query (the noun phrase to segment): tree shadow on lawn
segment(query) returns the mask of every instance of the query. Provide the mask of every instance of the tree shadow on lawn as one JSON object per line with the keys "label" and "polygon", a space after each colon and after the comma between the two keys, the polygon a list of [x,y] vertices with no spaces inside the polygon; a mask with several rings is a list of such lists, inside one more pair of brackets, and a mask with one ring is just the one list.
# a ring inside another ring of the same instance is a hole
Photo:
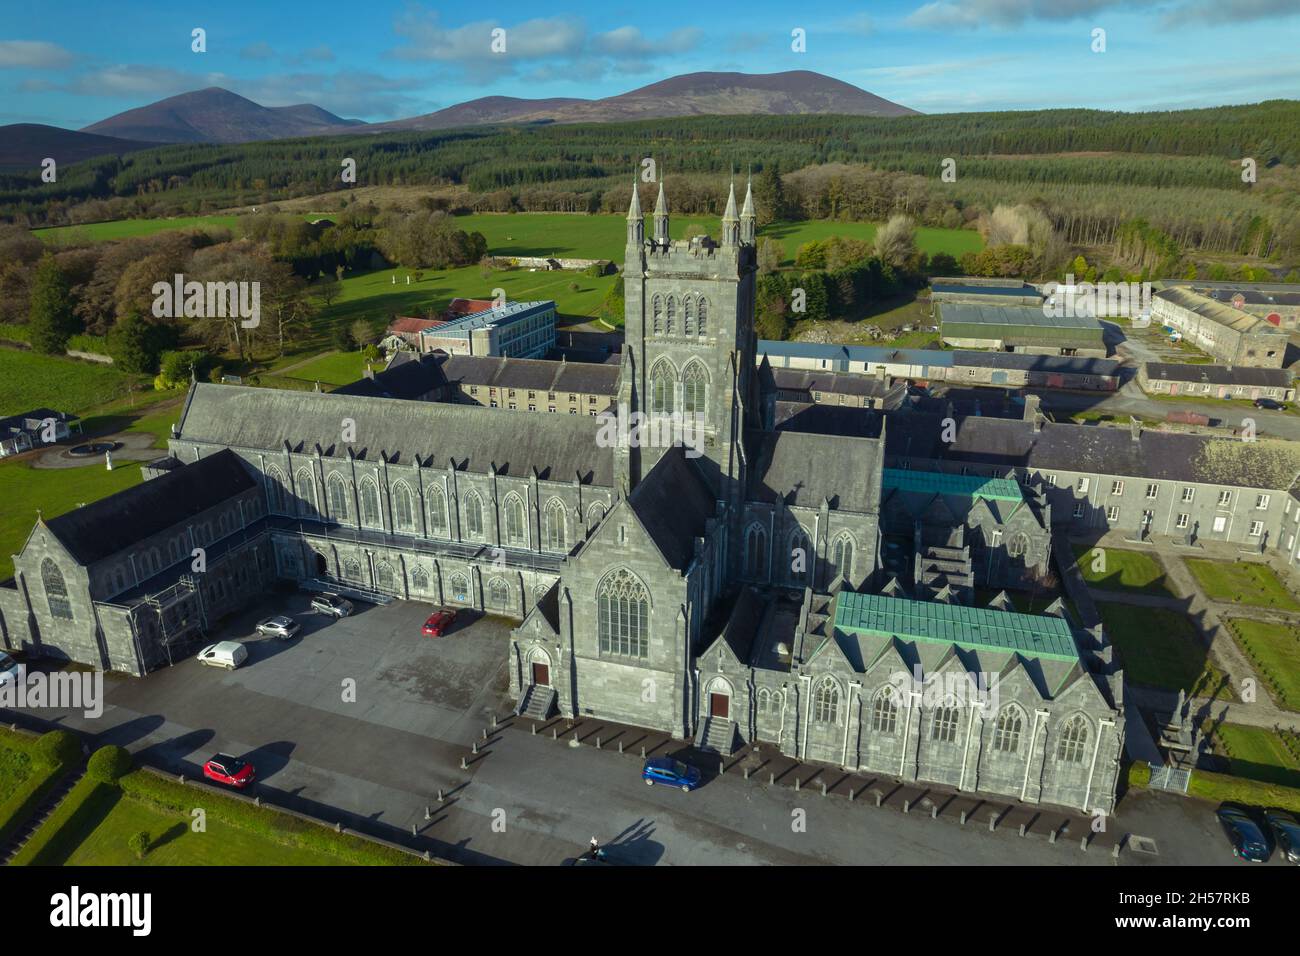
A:
{"label": "tree shadow on lawn", "polygon": [[42,848],[33,855],[30,865],[49,866],[62,865],[85,840],[107,817],[124,795],[118,787],[103,783],[95,785],[84,801],[76,808],[68,819]]}

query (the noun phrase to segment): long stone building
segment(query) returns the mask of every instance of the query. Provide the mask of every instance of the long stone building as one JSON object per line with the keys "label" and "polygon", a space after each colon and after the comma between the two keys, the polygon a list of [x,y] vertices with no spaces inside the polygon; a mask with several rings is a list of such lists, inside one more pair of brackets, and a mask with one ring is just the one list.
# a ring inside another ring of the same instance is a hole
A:
{"label": "long stone building", "polygon": [[[424,395],[422,377],[333,393],[287,392],[210,384],[193,384],[164,460],[151,464],[146,483],[59,518],[38,521],[0,592],[0,635],[7,647],[139,675],[192,651],[222,617],[279,581],[484,610],[517,620],[508,648],[511,689],[524,713],[586,715],[659,729],[721,752],[762,739],[797,757],[974,791],[1088,809],[1113,807],[1124,738],[1123,677],[1103,632],[1074,627],[1059,604],[1043,615],[1018,615],[1004,593],[986,607],[970,606],[975,589],[1022,586],[1046,561],[1046,539],[1060,507],[1042,488],[952,478],[952,458],[931,451],[932,475],[917,460],[886,463],[926,422],[862,408],[817,406],[872,419],[872,434],[848,435],[788,427],[770,364],[755,357],[756,218],[751,195],[728,197],[719,239],[670,240],[667,199],[662,187],[649,226],[634,191],[627,219],[624,340],[615,407],[606,415],[518,414],[471,405],[393,397],[399,390]],[[906,552],[888,561],[888,540]]]}

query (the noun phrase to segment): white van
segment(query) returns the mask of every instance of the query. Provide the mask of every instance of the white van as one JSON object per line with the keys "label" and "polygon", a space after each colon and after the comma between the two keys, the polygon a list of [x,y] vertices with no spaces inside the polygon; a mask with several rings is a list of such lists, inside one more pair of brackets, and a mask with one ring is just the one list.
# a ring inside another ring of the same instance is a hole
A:
{"label": "white van", "polygon": [[243,664],[248,656],[248,651],[242,643],[235,641],[223,641],[204,648],[198,655],[198,660],[205,665],[221,667],[232,670]]}

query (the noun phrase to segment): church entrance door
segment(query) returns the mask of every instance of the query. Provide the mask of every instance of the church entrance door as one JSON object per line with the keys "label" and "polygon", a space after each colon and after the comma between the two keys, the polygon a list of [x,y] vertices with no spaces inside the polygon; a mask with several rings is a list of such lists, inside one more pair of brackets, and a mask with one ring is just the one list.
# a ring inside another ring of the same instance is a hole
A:
{"label": "church entrance door", "polygon": [[729,696],[725,694],[710,693],[710,716],[723,719],[729,719]]}
{"label": "church entrance door", "polygon": [[549,668],[547,664],[538,662],[531,663],[532,679],[533,683],[537,685],[549,686]]}

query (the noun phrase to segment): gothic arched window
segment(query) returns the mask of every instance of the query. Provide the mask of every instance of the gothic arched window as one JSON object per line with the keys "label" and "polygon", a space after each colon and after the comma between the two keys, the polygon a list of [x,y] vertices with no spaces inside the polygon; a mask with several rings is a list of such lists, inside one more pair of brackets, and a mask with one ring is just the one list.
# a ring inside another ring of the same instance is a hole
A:
{"label": "gothic arched window", "polygon": [[350,513],[348,483],[338,472],[331,472],[327,482],[327,496],[331,517],[336,521],[347,521]]}
{"label": "gothic arched window", "polygon": [[702,363],[693,360],[686,368],[683,374],[683,413],[687,415],[706,415],[706,409],[708,381],[708,374]]}
{"label": "gothic arched window", "polygon": [[411,584],[413,589],[417,591],[424,592],[429,591],[429,575],[423,567],[417,566],[411,571]]}
{"label": "gothic arched window", "polygon": [[362,567],[360,561],[355,558],[349,558],[344,561],[343,568],[344,578],[349,581],[356,582],[362,582]]}
{"label": "gothic arched window", "polygon": [[675,296],[669,295],[667,299],[666,312],[666,333],[671,335],[676,333],[676,321],[678,304]]}
{"label": "gothic arched window", "polygon": [[475,537],[481,537],[483,533],[483,526],[482,503],[476,491],[470,491],[463,500],[463,507],[465,523],[465,530],[468,535]]}
{"label": "gothic arched window", "polygon": [[832,562],[837,576],[844,580],[851,580],[853,560],[853,542],[850,536],[844,534],[836,539],[832,553]]}
{"label": "gothic arched window", "polygon": [[1058,740],[1057,753],[1058,760],[1071,763],[1081,763],[1084,759],[1089,733],[1088,721],[1082,714],[1074,714],[1066,723]]}
{"label": "gothic arched window", "polygon": [[603,518],[605,513],[603,505],[598,503],[593,505],[588,509],[587,516],[588,529],[593,529]]}
{"label": "gothic arched window", "polygon": [[1010,704],[999,713],[995,726],[993,746],[995,751],[1007,753],[1013,753],[1018,751],[1021,732],[1023,728],[1023,720],[1020,709]]}
{"label": "gothic arched window", "polygon": [[378,486],[374,478],[367,476],[362,479],[360,486],[360,508],[362,525],[380,525],[380,499]]}
{"label": "gothic arched window", "polygon": [[798,526],[791,533],[789,537],[789,580],[794,583],[806,583],[810,581],[810,574],[813,563],[813,554],[811,540],[809,536],[802,526]]}
{"label": "gothic arched window", "polygon": [[827,677],[822,680],[817,689],[814,696],[814,720],[819,723],[838,723],[838,715],[840,691],[838,686],[832,678]]}
{"label": "gothic arched window", "polygon": [[683,334],[687,336],[695,336],[695,319],[694,296],[688,295],[684,297],[683,306]]}
{"label": "gothic arched window", "polygon": [[656,294],[652,300],[652,326],[654,334],[658,335],[663,334],[664,303],[662,295]]}
{"label": "gothic arched window", "polygon": [[304,467],[297,472],[295,481],[296,487],[296,493],[299,503],[300,513],[305,516],[313,517],[317,515],[316,494],[315,483],[312,471],[308,468]]}
{"label": "gothic arched window", "polygon": [[470,599],[468,578],[463,574],[457,572],[450,575],[449,582],[449,591],[453,599],[462,603],[467,603]]}
{"label": "gothic arched window", "polygon": [[566,551],[566,517],[564,504],[558,500],[552,500],[546,507],[546,541],[548,550],[561,551]]}
{"label": "gothic arched window", "polygon": [[871,719],[871,728],[873,732],[892,735],[896,732],[897,727],[898,705],[893,687],[885,687],[876,696],[873,701]]}
{"label": "gothic arched window", "polygon": [[507,608],[510,604],[510,588],[507,582],[502,578],[496,577],[489,582],[488,589],[488,600],[490,605],[497,608]]}
{"label": "gothic arched window", "polygon": [[426,491],[429,501],[429,517],[430,521],[429,528],[431,534],[441,537],[448,535],[448,518],[446,497],[441,487],[434,485]]}
{"label": "gothic arched window", "polygon": [[707,334],[707,324],[708,302],[706,298],[700,297],[698,304],[697,327],[697,334],[703,336]]}
{"label": "gothic arched window", "polygon": [[395,573],[391,564],[386,561],[382,561],[378,566],[376,570],[377,588],[382,591],[396,591],[396,586]]}
{"label": "gothic arched window", "polygon": [[275,466],[271,466],[266,473],[269,507],[273,513],[284,513],[288,511],[285,493],[285,478],[283,472]]}
{"label": "gothic arched window", "polygon": [[1021,532],[1012,535],[1008,542],[1007,550],[1010,557],[1015,558],[1022,558],[1027,552],[1029,543],[1027,535]]}
{"label": "gothic arched window", "polygon": [[668,414],[674,413],[675,408],[675,396],[676,378],[672,365],[665,361],[657,364],[651,372],[650,383],[651,413]]}
{"label": "gothic arched window", "polygon": [[73,620],[72,609],[62,572],[51,558],[45,558],[41,565],[41,577],[51,615],[56,619]]}
{"label": "gothic arched window", "polygon": [[959,717],[957,707],[950,703],[945,703],[936,710],[933,718],[931,738],[936,741],[946,743],[952,743],[956,738],[956,734]]}
{"label": "gothic arched window", "polygon": [[504,510],[505,540],[507,544],[518,546],[524,546],[527,542],[523,502],[518,495],[512,493],[506,496],[503,506]]}
{"label": "gothic arched window", "polygon": [[412,496],[408,485],[403,481],[399,480],[390,488],[394,524],[397,529],[410,531],[415,528],[414,513],[412,505]]}
{"label": "gothic arched window", "polygon": [[766,577],[767,565],[767,538],[766,531],[759,525],[755,524],[750,526],[746,533],[745,544],[745,563],[746,575],[750,577]]}
{"label": "gothic arched window", "polygon": [[648,653],[648,623],[649,605],[648,592],[639,579],[628,569],[620,568],[605,577],[598,587],[597,598],[599,646],[602,653],[644,658]]}

